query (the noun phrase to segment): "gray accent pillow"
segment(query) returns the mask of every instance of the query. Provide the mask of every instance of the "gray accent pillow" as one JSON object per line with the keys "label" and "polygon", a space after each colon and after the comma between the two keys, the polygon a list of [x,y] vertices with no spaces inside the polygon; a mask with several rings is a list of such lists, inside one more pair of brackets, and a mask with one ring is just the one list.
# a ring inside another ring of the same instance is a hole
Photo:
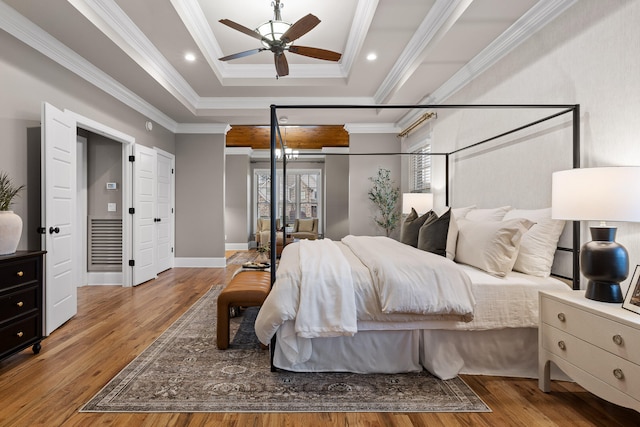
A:
{"label": "gray accent pillow", "polygon": [[416,211],[412,208],[410,214],[406,218],[401,227],[401,242],[410,246],[417,247],[418,243],[418,235],[421,227],[429,218],[433,217],[437,218],[437,216],[432,210],[419,217]]}
{"label": "gray accent pillow", "polygon": [[449,225],[451,216],[451,211],[450,209],[439,217],[436,215],[425,222],[421,227],[419,231],[417,248],[429,252],[446,257],[447,241],[449,229]]}

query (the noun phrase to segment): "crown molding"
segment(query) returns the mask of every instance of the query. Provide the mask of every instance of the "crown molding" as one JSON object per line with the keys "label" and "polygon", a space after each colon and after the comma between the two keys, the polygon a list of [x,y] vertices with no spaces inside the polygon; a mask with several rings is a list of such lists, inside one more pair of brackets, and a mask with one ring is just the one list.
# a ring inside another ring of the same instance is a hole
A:
{"label": "crown molding", "polygon": [[402,130],[394,123],[347,123],[344,127],[346,131],[350,134],[361,134],[372,133],[377,134],[394,133],[398,133]]}
{"label": "crown molding", "polygon": [[361,50],[376,12],[379,0],[359,0],[356,8],[354,17],[342,58],[339,64],[345,77],[349,75],[352,67]]}
{"label": "crown molding", "polygon": [[[495,64],[518,46],[560,15],[573,5],[578,0],[541,0],[477,55],[473,58],[435,91],[421,100],[419,104],[428,105],[435,105],[443,103],[452,96]],[[412,111],[403,117],[398,123],[403,128],[416,120],[419,115],[425,111]]]}
{"label": "crown molding", "polygon": [[377,104],[385,104],[420,66],[430,47],[436,43],[453,25],[457,21],[473,0],[437,0],[416,31],[389,73],[384,80],[374,95]]}
{"label": "crown molding", "polygon": [[225,147],[225,155],[245,155],[251,157],[252,154],[254,150],[250,147]]}
{"label": "crown molding", "polygon": [[231,130],[231,126],[229,124],[211,123],[178,123],[174,132],[174,133],[179,134],[222,134],[226,135],[229,130]]}
{"label": "crown molding", "polygon": [[113,0],[68,0],[78,11],[143,69],[192,113],[196,114],[195,105],[199,97],[195,91],[177,71],[146,36]]}
{"label": "crown molding", "polygon": [[19,40],[85,80],[121,102],[171,131],[175,130],[177,123],[172,119],[99,69],[36,25],[31,22],[5,3],[0,1],[0,28]]}

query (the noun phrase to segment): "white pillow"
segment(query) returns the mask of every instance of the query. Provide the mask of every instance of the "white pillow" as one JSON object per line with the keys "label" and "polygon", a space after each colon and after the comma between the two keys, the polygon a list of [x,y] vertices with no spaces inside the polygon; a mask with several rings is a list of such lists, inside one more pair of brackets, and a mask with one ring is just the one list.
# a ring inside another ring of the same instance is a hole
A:
{"label": "white pillow", "polygon": [[521,238],[534,223],[526,219],[515,219],[504,221],[470,221],[465,219],[457,221],[459,229],[456,251],[455,261],[473,266],[497,277],[503,277],[512,270],[517,257]]}
{"label": "white pillow", "polygon": [[453,213],[450,216],[449,225],[446,244],[446,258],[453,260],[455,259],[457,240],[459,232],[456,217]]}
{"label": "white pillow", "polygon": [[508,211],[512,209],[511,206],[505,206],[496,208],[488,209],[473,209],[468,212],[464,218],[468,220],[475,221],[502,221]]}
{"label": "white pillow", "polygon": [[456,219],[464,219],[469,211],[476,208],[476,205],[472,205],[470,206],[458,208],[451,208],[452,215],[456,217]]}
{"label": "white pillow", "polygon": [[551,274],[551,270],[559,238],[563,231],[565,225],[565,221],[551,219],[551,208],[531,210],[511,210],[505,215],[504,220],[508,220],[516,218],[525,218],[536,222],[522,238],[519,252],[513,270],[539,277],[547,277]]}

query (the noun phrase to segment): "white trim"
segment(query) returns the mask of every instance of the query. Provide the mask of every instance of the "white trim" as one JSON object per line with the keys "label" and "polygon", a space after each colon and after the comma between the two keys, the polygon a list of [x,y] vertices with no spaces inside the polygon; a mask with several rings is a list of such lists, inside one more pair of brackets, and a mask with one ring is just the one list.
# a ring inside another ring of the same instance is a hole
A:
{"label": "white trim", "polygon": [[226,135],[231,128],[230,124],[208,123],[182,123],[177,125],[174,131],[177,134],[222,134]]}
{"label": "white trim", "polygon": [[87,285],[93,285],[91,286],[100,285],[113,285],[122,286],[123,282],[123,272],[87,272]]}
{"label": "white trim", "polygon": [[350,134],[360,134],[373,133],[377,134],[392,133],[398,133],[403,129],[393,123],[348,123],[344,125],[345,130]]}
{"label": "white trim", "polygon": [[242,155],[251,156],[254,150],[250,147],[225,147],[225,155]]}
{"label": "white trim", "polygon": [[77,75],[131,108],[148,117],[173,132],[177,123],[168,116],[142,98],[138,96],[114,79],[24,17],[4,2],[0,1],[0,28],[4,30],[29,46]]}
{"label": "white trim", "polygon": [[159,84],[175,97],[181,104],[195,115],[196,111],[195,106],[199,98],[195,91],[146,36],[113,0],[68,0],[83,16],[97,28],[144,70]]}
{"label": "white trim", "polygon": [[132,201],[133,195],[131,194],[132,166],[128,159],[129,154],[132,154],[132,148],[135,143],[135,138],[118,130],[69,110],[65,109],[64,114],[69,116],[76,124],[76,128],[79,127],[99,134],[122,144],[121,156],[122,158],[122,179],[121,188],[123,212],[122,219],[122,231],[123,235],[122,256],[122,286],[127,287],[132,286],[132,268],[128,265],[128,261],[131,257],[133,253],[131,215],[125,214],[125,210],[132,205]]}
{"label": "white trim", "polygon": [[[540,30],[574,4],[578,0],[540,0],[519,19],[458,71],[430,95],[422,99],[420,104],[429,104],[433,105],[442,103],[476,78],[522,43]],[[401,124],[409,124],[422,112],[416,112],[411,117],[407,116],[400,121]]]}
{"label": "white trim", "polygon": [[222,268],[226,267],[226,258],[224,257],[209,258],[187,257],[175,257],[175,267],[190,268]]}
{"label": "white trim", "polygon": [[248,250],[249,248],[249,244],[250,243],[247,242],[243,243],[226,243],[225,246],[225,250]]}
{"label": "white trim", "polygon": [[377,104],[387,103],[392,97],[420,66],[432,47],[449,31],[472,2],[474,0],[437,0],[420,25],[385,79],[376,92],[374,97]]}
{"label": "white trim", "polygon": [[323,147],[321,151],[323,154],[327,154],[331,153],[332,154],[349,154],[349,147]]}

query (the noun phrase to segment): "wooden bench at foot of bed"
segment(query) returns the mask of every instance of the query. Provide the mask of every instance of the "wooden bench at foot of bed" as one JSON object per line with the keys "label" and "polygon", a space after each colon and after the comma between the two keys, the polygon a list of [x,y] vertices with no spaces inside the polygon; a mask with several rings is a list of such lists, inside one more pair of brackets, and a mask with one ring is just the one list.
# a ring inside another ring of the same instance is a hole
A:
{"label": "wooden bench at foot of bed", "polygon": [[227,349],[229,345],[230,336],[229,325],[229,313],[231,307],[242,307],[261,306],[269,293],[271,285],[270,271],[241,271],[232,278],[230,282],[222,291],[218,297],[217,304],[217,347],[220,349]]}

